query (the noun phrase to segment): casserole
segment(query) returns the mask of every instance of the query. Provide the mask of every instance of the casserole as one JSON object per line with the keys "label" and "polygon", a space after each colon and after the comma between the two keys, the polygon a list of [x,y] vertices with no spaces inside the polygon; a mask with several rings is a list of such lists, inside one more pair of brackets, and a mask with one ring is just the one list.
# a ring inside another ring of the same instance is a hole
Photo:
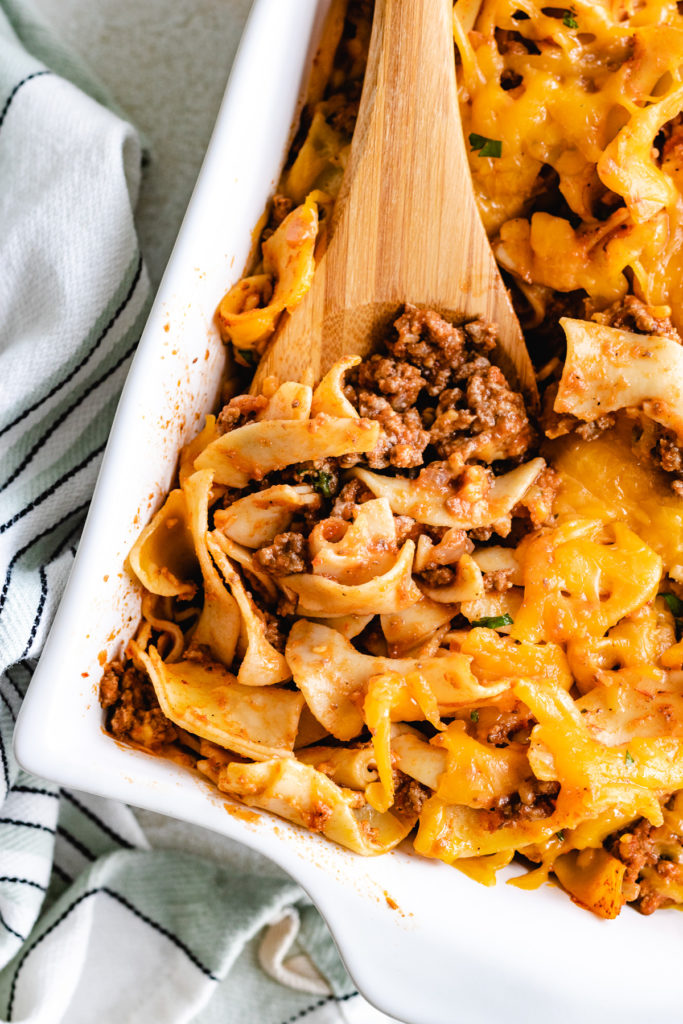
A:
{"label": "casserole", "polygon": [[[274,859],[305,887],[326,918],[349,970],[366,997],[397,1018],[417,1022],[517,1020],[574,1020],[587,1009],[602,1020],[636,1021],[677,1006],[674,963],[677,919],[671,913],[658,915],[656,926],[628,913],[611,925],[589,918],[549,887],[532,897],[508,886],[485,890],[442,864],[424,862],[401,850],[377,860],[363,860],[263,814],[243,811],[173,764],[115,744],[103,734],[95,689],[103,664],[116,655],[134,631],[139,615],[139,596],[124,566],[128,550],[170,486],[178,448],[198,430],[202,413],[214,406],[223,367],[223,348],[213,326],[213,312],[226,287],[239,277],[249,252],[253,228],[278,177],[292,119],[326,4],[307,1],[258,0],[251,16],[199,182],[126,385],[72,578],[16,727],[16,753],[28,771],[212,828],[242,841]],[[641,950],[638,940],[644,926],[652,940]],[[269,126],[254,138],[252,124]]]}

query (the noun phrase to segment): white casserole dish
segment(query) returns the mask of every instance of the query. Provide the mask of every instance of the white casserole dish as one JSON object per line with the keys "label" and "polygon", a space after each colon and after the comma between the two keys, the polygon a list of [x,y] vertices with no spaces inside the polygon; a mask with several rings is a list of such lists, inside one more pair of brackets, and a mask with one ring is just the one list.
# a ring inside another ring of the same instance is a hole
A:
{"label": "white casserole dish", "polygon": [[204,165],[123,393],[71,579],[19,717],[15,735],[16,757],[28,771],[55,781],[174,816],[235,838],[275,860],[306,889],[327,921],[351,975],[363,994],[383,1011],[411,1024],[573,1021],[635,1022],[681,1018],[678,972],[681,919],[671,910],[646,919],[627,909],[615,923],[598,920],[551,886],[531,894],[503,884],[488,890],[445,865],[401,851],[366,860],[268,815],[226,811],[226,799],[201,779],[162,759],[118,744],[103,732],[97,693],[102,661],[116,655],[137,627],[140,597],[124,566],[129,549],[170,486],[179,447],[197,432],[203,414],[215,404],[225,353],[213,325],[213,313],[226,288],[240,276],[250,249],[253,229],[278,178],[309,62],[328,0],[255,0]]}

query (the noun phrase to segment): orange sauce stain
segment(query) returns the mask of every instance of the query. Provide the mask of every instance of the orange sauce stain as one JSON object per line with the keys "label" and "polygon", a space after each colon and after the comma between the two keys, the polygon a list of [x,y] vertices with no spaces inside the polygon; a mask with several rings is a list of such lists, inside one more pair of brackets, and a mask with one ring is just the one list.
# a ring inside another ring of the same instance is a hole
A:
{"label": "orange sauce stain", "polygon": [[260,815],[239,805],[231,803],[224,803],[224,809],[233,817],[251,824],[253,824],[260,821]]}
{"label": "orange sauce stain", "polygon": [[398,904],[389,894],[387,890],[383,890],[383,894],[387,905],[391,910],[398,911],[402,917],[406,916],[400,908]]}

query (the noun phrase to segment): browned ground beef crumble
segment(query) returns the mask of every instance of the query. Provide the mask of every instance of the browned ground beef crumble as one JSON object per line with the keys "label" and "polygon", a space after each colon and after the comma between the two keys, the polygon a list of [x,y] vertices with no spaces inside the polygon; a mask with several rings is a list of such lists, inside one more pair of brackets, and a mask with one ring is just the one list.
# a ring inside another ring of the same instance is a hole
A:
{"label": "browned ground beef crumble", "polygon": [[394,777],[395,791],[393,809],[400,816],[406,816],[419,815],[425,802],[430,795],[430,791],[418,782],[398,770],[394,770]]}
{"label": "browned ground beef crumble", "polygon": [[264,569],[272,575],[281,576],[308,571],[309,565],[307,539],[302,532],[287,532],[277,535],[274,539],[272,544],[263,547],[257,551],[254,557],[256,562]]}
{"label": "browned ground beef crumble", "polygon": [[632,901],[643,914],[648,915],[669,902],[663,894],[646,878],[642,877],[643,869],[652,868],[661,876],[679,875],[681,871],[680,866],[661,857],[656,844],[656,827],[643,818],[637,823],[608,840],[607,844],[611,854],[627,865],[623,883],[623,890],[628,900]]}
{"label": "browned ground beef crumble", "polygon": [[556,782],[542,782],[536,779],[530,779],[521,787],[520,791],[500,798],[493,809],[487,812],[486,819],[486,826],[491,832],[514,821],[530,821],[549,817],[555,809],[557,796],[560,790],[560,785]]}
{"label": "browned ground beef crumble", "polygon": [[522,396],[511,389],[501,370],[487,358],[496,343],[495,327],[479,319],[462,326],[453,326],[436,312],[407,305],[395,324],[395,332],[385,342],[386,351],[367,358],[349,378],[346,393],[361,415],[376,419],[383,429],[377,446],[366,458],[371,469],[418,467],[436,458],[445,459],[457,455],[462,465],[472,462],[522,461],[535,439]]}
{"label": "browned ground beef crumble", "polygon": [[294,202],[291,198],[277,193],[273,198],[270,215],[269,226],[271,230],[275,230],[292,210],[294,207]]}
{"label": "browned ground beef crumble", "polygon": [[112,662],[107,666],[100,684],[100,704],[107,712],[107,728],[116,738],[127,738],[152,750],[177,739],[178,734],[175,726],[163,715],[151,682],[140,672],[129,664],[126,668],[121,662]]}
{"label": "browned ground beef crumble", "polygon": [[230,400],[219,413],[216,424],[217,429],[220,434],[226,433],[253,421],[258,414],[266,408],[268,401],[264,396],[238,395]]}
{"label": "browned ground beef crumble", "polygon": [[646,334],[668,337],[680,343],[681,337],[669,318],[660,316],[656,308],[649,306],[634,295],[627,295],[621,300],[613,304],[599,315],[599,322],[617,328],[635,333]]}

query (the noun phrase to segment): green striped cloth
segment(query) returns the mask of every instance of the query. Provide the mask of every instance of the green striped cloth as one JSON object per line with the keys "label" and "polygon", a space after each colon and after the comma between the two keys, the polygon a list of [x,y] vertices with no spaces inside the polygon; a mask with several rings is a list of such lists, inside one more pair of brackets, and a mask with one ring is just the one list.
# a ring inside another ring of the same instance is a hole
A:
{"label": "green striped cloth", "polygon": [[52,39],[22,1],[0,0],[0,593],[0,1017],[29,1024],[116,1022],[167,1024],[272,1024],[387,1021],[356,993],[339,960],[326,927],[295,884],[264,859],[237,849],[221,862],[178,851],[154,849],[130,808],[28,777],[14,762],[11,747],[13,724],[70,568],[121,387],[149,307],[150,289],[136,235],[134,211],[140,179],[141,147],[136,133],[84,67]]}

